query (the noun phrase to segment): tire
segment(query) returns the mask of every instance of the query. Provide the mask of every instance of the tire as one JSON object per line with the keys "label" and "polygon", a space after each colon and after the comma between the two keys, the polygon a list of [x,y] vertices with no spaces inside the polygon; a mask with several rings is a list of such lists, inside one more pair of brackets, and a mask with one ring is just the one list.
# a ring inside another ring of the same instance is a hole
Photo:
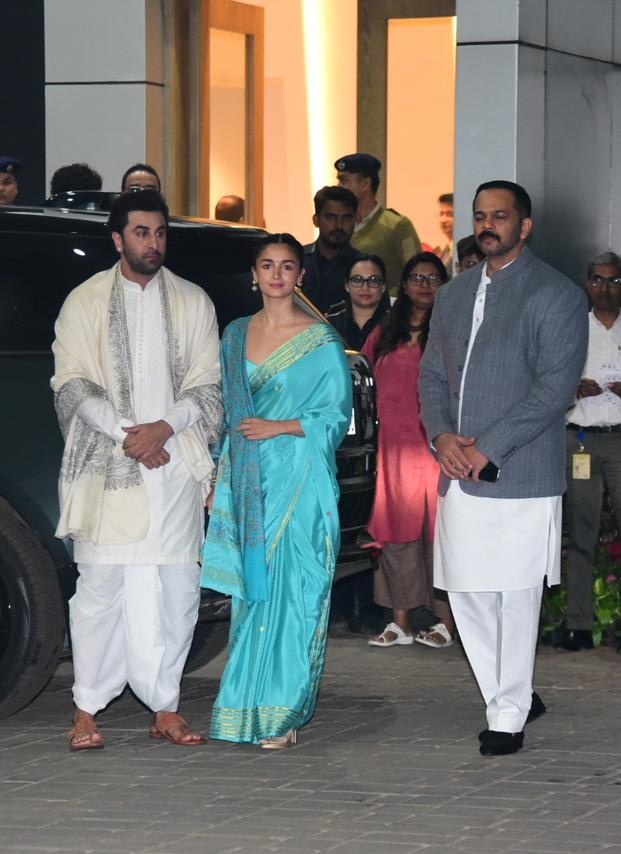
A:
{"label": "tire", "polygon": [[218,655],[227,646],[230,625],[230,621],[217,621],[213,622],[201,622],[197,623],[191,648],[186,663],[184,673],[191,673],[202,667]]}
{"label": "tire", "polygon": [[0,718],[6,717],[20,710],[41,692],[55,671],[65,638],[65,620],[62,599],[55,564],[35,533],[5,499],[0,498]]}

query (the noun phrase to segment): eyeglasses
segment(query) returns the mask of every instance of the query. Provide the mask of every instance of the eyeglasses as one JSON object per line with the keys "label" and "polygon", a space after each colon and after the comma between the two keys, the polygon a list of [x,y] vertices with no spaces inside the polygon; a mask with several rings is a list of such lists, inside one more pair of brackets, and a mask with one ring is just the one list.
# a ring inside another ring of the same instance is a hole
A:
{"label": "eyeglasses", "polygon": [[436,273],[425,274],[417,273],[410,273],[406,279],[407,284],[414,285],[421,285],[426,282],[432,287],[438,287],[442,282],[441,276]]}
{"label": "eyeglasses", "polygon": [[368,277],[364,277],[360,275],[352,275],[348,280],[351,286],[355,288],[362,288],[362,286],[366,284],[369,288],[374,289],[380,288],[384,285],[384,281],[381,276],[373,275]]}
{"label": "eyeglasses", "polygon": [[605,277],[598,275],[592,275],[589,280],[592,286],[596,288],[603,287],[604,284],[606,284],[610,287],[615,288],[621,287],[621,277],[617,276],[613,276]]}

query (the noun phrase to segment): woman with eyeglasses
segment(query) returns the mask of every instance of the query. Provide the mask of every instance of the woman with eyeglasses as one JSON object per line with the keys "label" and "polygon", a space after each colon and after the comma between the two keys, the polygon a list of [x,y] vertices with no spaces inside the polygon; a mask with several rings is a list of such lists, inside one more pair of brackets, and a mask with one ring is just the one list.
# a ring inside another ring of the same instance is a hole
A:
{"label": "woman with eyeglasses", "polygon": [[[447,599],[433,589],[432,552],[439,468],[430,450],[420,416],[418,393],[419,365],[428,336],[431,313],[438,288],[448,280],[447,271],[440,259],[432,252],[422,252],[410,259],[404,267],[398,296],[385,322],[371,333],[362,351],[370,359],[376,378],[380,426],[377,486],[373,512],[368,526],[371,536],[382,545],[378,567],[374,579],[374,597],[376,604],[392,610],[393,618],[380,633],[369,640],[369,646],[384,647],[413,644],[413,640],[435,648],[448,647],[452,642],[454,626]],[[434,615],[427,629],[413,634],[410,621],[411,611],[422,606]]]}
{"label": "woman with eyeglasses", "polygon": [[390,299],[387,293],[385,264],[378,255],[364,254],[354,262],[345,281],[346,300],[340,304],[341,309],[334,313],[328,313],[326,317],[338,331],[349,346],[356,350],[361,350],[369,334],[380,322],[390,307]]}

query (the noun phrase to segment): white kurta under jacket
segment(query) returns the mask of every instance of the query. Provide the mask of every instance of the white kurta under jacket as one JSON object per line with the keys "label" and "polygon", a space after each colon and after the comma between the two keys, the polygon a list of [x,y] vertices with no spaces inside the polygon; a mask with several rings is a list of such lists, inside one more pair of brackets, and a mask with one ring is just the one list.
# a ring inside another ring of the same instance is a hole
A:
{"label": "white kurta under jacket", "polygon": [[[471,496],[461,489],[458,481],[453,481],[444,497],[439,497],[434,548],[434,586],[440,589],[457,592],[502,591],[525,589],[538,586],[546,575],[549,586],[560,582],[561,496],[515,499],[501,499]],[[483,318],[487,285],[490,281],[484,265],[474,307],[471,333],[462,380],[462,390],[472,347]]]}

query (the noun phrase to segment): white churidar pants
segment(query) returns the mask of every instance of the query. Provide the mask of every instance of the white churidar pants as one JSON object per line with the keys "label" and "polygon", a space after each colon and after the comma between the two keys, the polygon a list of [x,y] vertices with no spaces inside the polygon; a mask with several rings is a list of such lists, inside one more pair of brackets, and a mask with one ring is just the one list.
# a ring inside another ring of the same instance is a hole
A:
{"label": "white churidar pants", "polygon": [[534,588],[499,592],[449,592],[449,599],[464,649],[487,707],[486,712],[489,730],[515,733],[523,730],[532,700],[532,679],[537,641],[539,617],[543,585]]}
{"label": "white churidar pants", "polygon": [[177,711],[181,678],[197,619],[200,596],[198,563],[158,565],[102,565],[80,564],[76,592],[69,602],[74,674],[73,698],[77,708],[92,714],[104,708],[129,685],[138,698],[153,711]]}

